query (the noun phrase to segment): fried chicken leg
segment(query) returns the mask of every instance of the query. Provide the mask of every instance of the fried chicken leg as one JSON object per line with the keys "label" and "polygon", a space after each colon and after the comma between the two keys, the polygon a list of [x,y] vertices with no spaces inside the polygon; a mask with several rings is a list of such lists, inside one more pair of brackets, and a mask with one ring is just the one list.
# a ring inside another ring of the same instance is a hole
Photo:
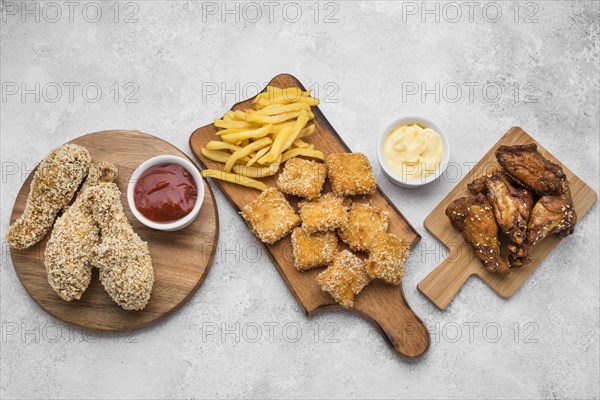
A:
{"label": "fried chicken leg", "polygon": [[477,198],[471,197],[462,197],[455,200],[449,204],[446,210],[446,214],[455,229],[462,231],[464,239],[474,250],[476,255],[482,262],[488,271],[506,275],[510,273],[510,267],[501,256],[500,251],[500,245],[498,237],[498,228],[492,210],[488,201],[484,195],[478,194]]}
{"label": "fried chicken leg", "polygon": [[541,196],[548,195],[558,195],[565,192],[568,187],[566,176],[560,166],[548,160],[538,152],[536,144],[532,143],[526,145],[500,146],[495,153],[497,159],[500,164],[508,173],[511,177],[523,186],[532,190]]}
{"label": "fried chicken leg", "polygon": [[49,155],[39,164],[32,181],[24,212],[9,228],[6,237],[8,244],[15,249],[25,249],[39,242],[46,234],[51,227],[58,213],[68,205],[88,172],[89,165],[91,160],[88,151],[83,147],[72,144],[67,144],[51,151]]}
{"label": "fried chicken leg", "polygon": [[491,205],[498,225],[503,233],[509,238],[510,242],[508,246],[509,252],[514,255],[518,252],[526,237],[527,224],[533,200],[530,193],[525,189],[518,190],[508,181],[502,171],[496,170],[492,174],[481,177],[469,183],[468,187],[472,192],[485,194]]}
{"label": "fried chicken leg", "polygon": [[535,205],[532,211],[528,225],[526,239],[522,246],[520,246],[517,253],[511,256],[511,265],[519,266],[529,263],[528,256],[531,249],[540,241],[546,237],[553,234],[557,234],[563,238],[573,233],[575,225],[577,221],[577,215],[573,206],[570,190],[567,191],[561,195],[551,196],[542,196]]}
{"label": "fried chicken leg", "polygon": [[88,189],[84,193],[84,203],[90,210],[94,220],[100,229],[101,241],[92,251],[93,264],[100,269],[100,279],[104,287],[114,301],[126,310],[140,310],[144,308],[149,300],[154,280],[153,268],[148,246],[133,230],[124,213],[120,198],[120,192],[115,183],[101,183]]}
{"label": "fried chicken leg", "polygon": [[57,219],[46,247],[44,263],[48,274],[48,283],[61,298],[67,301],[79,299],[90,283],[92,272],[92,266],[91,255],[93,247],[98,244],[100,239],[99,230],[88,208],[83,203],[83,194],[87,188],[103,182],[115,182],[118,170],[114,164],[104,161],[91,163],[88,175],[75,201],[62,216]]}

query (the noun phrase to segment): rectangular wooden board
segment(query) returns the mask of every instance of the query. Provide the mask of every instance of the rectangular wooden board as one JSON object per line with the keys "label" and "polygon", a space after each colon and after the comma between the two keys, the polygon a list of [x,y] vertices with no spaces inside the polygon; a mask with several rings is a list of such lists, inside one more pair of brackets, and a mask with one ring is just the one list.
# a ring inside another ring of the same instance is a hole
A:
{"label": "rectangular wooden board", "polygon": [[[429,336],[425,327],[406,302],[402,288],[375,281],[365,287],[356,299],[354,309],[366,316],[381,329],[388,341],[398,353],[406,357],[416,357],[422,355],[429,347]],[[289,235],[272,245],[261,243],[271,258],[299,303],[308,314],[323,308],[336,305],[335,301],[326,293],[321,290],[315,278],[324,269],[320,268],[301,273],[295,269],[293,263],[291,242]],[[347,153],[351,151],[318,108],[313,106],[314,120],[316,132],[302,140],[312,143],[326,155],[333,153]],[[420,236],[416,231],[378,187],[376,193],[367,197],[356,197],[355,201],[370,202],[374,205],[388,211],[390,218],[390,231],[412,245],[420,241]],[[222,170],[223,165],[205,158],[200,151],[209,141],[217,139],[215,126],[211,124],[196,130],[190,138],[190,148],[204,168]],[[213,180],[219,187],[238,211],[258,197],[259,191],[220,180]],[[293,76],[285,74],[274,77],[269,84],[280,88],[299,87],[304,90],[304,86]],[[251,108],[251,98],[233,106],[234,110]],[[276,176],[260,179],[269,186],[276,187]],[[288,196],[291,204],[296,207],[298,199]],[[328,182],[323,192],[331,191]],[[347,248],[344,244],[340,249]],[[407,267],[410,268],[410,260]]]}
{"label": "rectangular wooden board", "polygon": [[[547,255],[556,247],[562,239],[554,234],[535,246],[531,254],[532,263],[520,268],[516,268],[507,276],[502,276],[487,271],[462,237],[462,233],[452,227],[445,213],[448,204],[455,199],[464,196],[472,195],[467,188],[468,182],[489,172],[498,165],[495,156],[495,150],[502,145],[519,145],[536,143],[540,152],[550,160],[561,165],[569,180],[575,209],[580,223],[585,214],[597,200],[597,194],[586,184],[530,136],[519,127],[513,127],[487,152],[479,162],[425,219],[424,225],[426,229],[449,249],[448,258],[418,284],[418,289],[440,309],[445,309],[450,303],[464,283],[472,275],[476,275],[500,296],[506,298],[512,296],[539,266]],[[574,234],[563,240],[577,240],[577,225]]]}

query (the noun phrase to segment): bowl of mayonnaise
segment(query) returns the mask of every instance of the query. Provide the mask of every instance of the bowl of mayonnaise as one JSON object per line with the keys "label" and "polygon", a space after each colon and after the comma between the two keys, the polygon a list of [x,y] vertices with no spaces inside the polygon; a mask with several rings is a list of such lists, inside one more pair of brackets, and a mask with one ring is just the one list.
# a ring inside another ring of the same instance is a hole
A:
{"label": "bowl of mayonnaise", "polygon": [[413,116],[409,116],[397,120],[390,124],[380,137],[378,144],[378,160],[385,175],[395,184],[402,187],[413,188],[425,185],[435,180],[443,174],[448,164],[450,156],[449,142],[445,134],[432,122],[424,118]]}

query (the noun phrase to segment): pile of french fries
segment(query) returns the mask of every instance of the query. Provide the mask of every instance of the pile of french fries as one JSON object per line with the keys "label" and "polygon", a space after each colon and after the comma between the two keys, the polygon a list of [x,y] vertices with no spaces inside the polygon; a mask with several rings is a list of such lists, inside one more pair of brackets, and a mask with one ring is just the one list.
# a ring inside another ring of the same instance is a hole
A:
{"label": "pile of french fries", "polygon": [[257,179],[273,175],[277,173],[282,163],[294,157],[301,156],[324,160],[324,154],[302,139],[314,133],[315,124],[309,122],[315,119],[310,107],[319,105],[319,99],[310,96],[310,91],[303,91],[297,87],[283,89],[268,85],[266,91],[256,96],[252,103],[252,109],[229,111],[220,119],[215,119],[214,124],[218,129],[216,133],[220,140],[212,140],[201,151],[204,157],[224,164],[223,170],[209,169],[201,171],[203,176],[219,179],[264,191],[268,187]]}

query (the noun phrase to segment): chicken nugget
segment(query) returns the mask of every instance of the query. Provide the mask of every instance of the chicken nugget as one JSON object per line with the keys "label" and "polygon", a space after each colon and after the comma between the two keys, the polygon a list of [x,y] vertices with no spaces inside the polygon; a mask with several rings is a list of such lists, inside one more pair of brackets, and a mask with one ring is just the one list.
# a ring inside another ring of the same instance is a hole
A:
{"label": "chicken nugget", "polygon": [[277,185],[281,191],[287,194],[303,197],[309,199],[313,199],[319,196],[326,178],[326,168],[324,164],[296,157],[287,161],[283,170],[277,180]]}
{"label": "chicken nugget", "polygon": [[91,159],[88,150],[81,146],[73,144],[66,144],[51,151],[49,155],[40,163],[34,175],[23,214],[9,227],[6,237],[7,242],[12,248],[21,250],[32,246],[40,241],[52,226],[56,217],[71,201],[84,178],[86,177]]}
{"label": "chicken nugget", "polygon": [[387,232],[389,225],[389,213],[377,207],[361,203],[353,203],[348,214],[348,221],[338,231],[340,238],[349,245],[352,250],[359,251],[369,251],[376,233],[381,232]]}
{"label": "chicken nugget", "polygon": [[262,241],[270,244],[274,243],[285,236],[290,233],[292,229],[299,225],[301,221],[281,191],[274,188],[269,188],[261,193],[254,201],[243,207],[241,214],[249,225],[252,232]]}
{"label": "chicken nugget", "polygon": [[382,232],[378,232],[375,236],[370,251],[368,260],[366,262],[366,270],[371,279],[379,278],[390,284],[399,285],[404,274],[404,266],[410,253],[410,246],[401,239],[394,235]]}
{"label": "chicken nugget", "polygon": [[117,169],[114,164],[107,162],[91,162],[88,175],[75,201],[62,216],[57,219],[46,247],[44,262],[48,276],[48,283],[61,298],[67,301],[79,299],[90,283],[92,272],[92,249],[100,242],[99,230],[88,208],[84,205],[83,194],[86,189],[102,182],[114,182],[117,177]]}
{"label": "chicken nugget", "polygon": [[369,278],[362,260],[347,250],[337,253],[329,267],[318,275],[316,279],[321,288],[328,293],[342,306],[348,308],[353,307],[355,296],[369,283]]}
{"label": "chicken nugget", "polygon": [[341,154],[330,154],[327,158],[326,162],[328,178],[331,182],[333,192],[337,195],[344,196],[348,196],[374,193],[377,186],[371,165],[366,155],[359,153],[343,153]]}
{"label": "chicken nugget", "polygon": [[332,193],[328,193],[312,201],[302,201],[298,204],[300,216],[302,223],[302,227],[306,229],[310,234],[318,231],[332,231],[346,224],[348,219],[347,206],[344,198],[337,196]]}
{"label": "chicken nugget", "polygon": [[311,234],[303,228],[297,227],[292,232],[291,238],[295,267],[300,271],[304,271],[313,268],[326,265],[330,263],[337,250],[338,240],[334,232],[320,232]]}

